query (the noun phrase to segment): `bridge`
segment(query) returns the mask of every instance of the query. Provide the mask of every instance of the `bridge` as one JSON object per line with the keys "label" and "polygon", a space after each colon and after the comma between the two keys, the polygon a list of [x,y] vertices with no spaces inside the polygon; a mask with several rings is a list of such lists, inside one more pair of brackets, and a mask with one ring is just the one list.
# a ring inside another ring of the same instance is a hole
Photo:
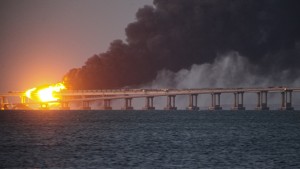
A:
{"label": "bridge", "polygon": [[[166,97],[166,105],[163,110],[177,110],[176,103],[176,96],[183,95],[187,95],[189,100],[187,107],[188,110],[199,110],[198,103],[198,95],[211,95],[211,104],[206,106],[208,110],[222,110],[221,98],[221,94],[229,93],[233,94],[232,101],[232,110],[245,110],[244,103],[244,94],[255,94],[257,99],[256,110],[269,110],[268,103],[268,93],[281,93],[281,101],[280,110],[294,110],[292,103],[292,95],[296,92],[300,92],[300,88],[274,87],[268,87],[266,88],[212,88],[190,89],[126,89],[104,90],[64,90],[59,93],[61,99],[55,102],[60,103],[60,110],[70,110],[69,103],[76,102],[80,102],[82,106],[80,109],[87,110],[91,110],[90,103],[97,101],[102,101],[103,105],[101,109],[106,110],[112,110],[111,101],[118,99],[124,99],[124,106],[120,109],[125,110],[133,110],[132,100],[136,98],[145,98],[145,104],[143,108],[145,110],[155,110],[154,102],[153,101],[155,97]],[[52,102],[45,103],[28,101],[24,92],[9,92],[0,94],[0,104],[1,110],[8,109],[7,105],[9,105],[7,98],[14,97],[20,98],[20,102],[16,104],[24,105],[33,104],[40,104],[42,109],[43,108],[47,109],[47,104]],[[230,97],[225,99],[231,99]]]}

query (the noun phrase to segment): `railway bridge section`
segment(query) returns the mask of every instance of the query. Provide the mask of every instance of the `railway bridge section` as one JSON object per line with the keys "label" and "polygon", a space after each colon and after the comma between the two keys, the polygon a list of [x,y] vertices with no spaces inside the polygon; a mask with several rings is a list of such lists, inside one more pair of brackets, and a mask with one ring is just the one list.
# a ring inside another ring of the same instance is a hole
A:
{"label": "railway bridge section", "polygon": [[[155,110],[154,99],[157,97],[166,97],[166,103],[164,109],[167,110],[177,110],[176,103],[176,96],[183,95],[187,95],[189,101],[187,107],[188,110],[199,110],[198,103],[198,95],[210,95],[211,97],[210,105],[207,105],[208,110],[222,110],[221,95],[227,93],[232,94],[232,110],[245,110],[244,97],[245,94],[255,94],[257,99],[256,110],[269,110],[268,103],[268,93],[280,93],[281,104],[280,107],[281,110],[294,110],[292,102],[293,102],[293,93],[300,92],[300,88],[274,87],[269,87],[265,88],[211,88],[189,89],[126,89],[104,90],[64,90],[59,93],[61,99],[54,102],[60,103],[60,110],[70,110],[69,104],[73,102],[80,102],[82,106],[80,109],[87,110],[91,109],[90,102],[102,101],[103,105],[101,109],[106,110],[112,110],[111,101],[113,100],[120,99],[124,100],[123,110],[133,110],[132,101],[136,98],[144,98],[145,100],[144,110]],[[20,97],[20,104],[27,104],[28,102],[24,92],[12,92],[8,93],[0,94],[0,105],[2,110],[6,108],[8,104],[7,102],[7,98],[12,97]],[[41,105],[42,108],[47,108],[47,103],[35,103]],[[230,97],[225,99],[231,99]]]}

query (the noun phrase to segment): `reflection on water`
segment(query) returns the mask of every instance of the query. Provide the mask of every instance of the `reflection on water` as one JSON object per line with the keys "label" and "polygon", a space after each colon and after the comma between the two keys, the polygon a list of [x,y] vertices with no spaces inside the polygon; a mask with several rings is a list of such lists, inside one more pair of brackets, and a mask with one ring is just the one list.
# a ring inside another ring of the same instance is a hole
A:
{"label": "reflection on water", "polygon": [[299,130],[300,122],[300,112],[295,111],[291,112],[273,111],[268,112],[248,111],[235,112],[227,111],[214,112],[204,111],[197,112],[181,111],[24,111],[0,111],[0,168],[18,167],[31,168],[66,168],[70,167],[87,168],[300,168],[300,134]]}

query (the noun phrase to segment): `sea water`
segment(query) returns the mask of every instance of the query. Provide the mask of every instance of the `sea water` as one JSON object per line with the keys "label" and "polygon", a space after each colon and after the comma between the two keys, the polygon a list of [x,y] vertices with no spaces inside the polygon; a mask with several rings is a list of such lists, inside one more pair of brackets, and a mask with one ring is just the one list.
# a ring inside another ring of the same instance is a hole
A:
{"label": "sea water", "polygon": [[290,168],[300,168],[300,111],[0,111],[0,168]]}

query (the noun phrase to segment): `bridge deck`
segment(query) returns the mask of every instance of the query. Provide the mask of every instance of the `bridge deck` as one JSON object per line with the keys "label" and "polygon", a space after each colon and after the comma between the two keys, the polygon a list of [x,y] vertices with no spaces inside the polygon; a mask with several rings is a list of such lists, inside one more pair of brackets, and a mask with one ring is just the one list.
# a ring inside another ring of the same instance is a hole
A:
{"label": "bridge deck", "polygon": [[[136,98],[151,97],[169,96],[176,95],[183,95],[202,94],[225,93],[240,93],[238,92],[247,93],[269,92],[272,93],[276,92],[278,93],[286,91],[300,92],[300,88],[275,87],[269,87],[265,88],[211,88],[189,89],[126,89],[104,90],[64,90],[59,93],[63,98],[57,102],[86,101],[116,99]],[[25,96],[25,92],[10,92],[6,93],[0,93],[0,97],[18,97]]]}

